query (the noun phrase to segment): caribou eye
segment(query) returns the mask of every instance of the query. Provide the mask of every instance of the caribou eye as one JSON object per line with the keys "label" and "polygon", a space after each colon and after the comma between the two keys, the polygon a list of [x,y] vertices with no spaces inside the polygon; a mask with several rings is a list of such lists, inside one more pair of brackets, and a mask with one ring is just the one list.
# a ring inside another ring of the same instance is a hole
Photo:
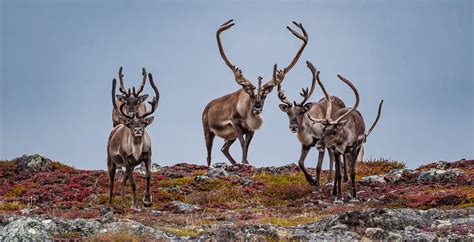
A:
{"label": "caribou eye", "polygon": [[336,135],[337,133],[336,129],[335,131],[334,129],[331,133],[332,136]]}

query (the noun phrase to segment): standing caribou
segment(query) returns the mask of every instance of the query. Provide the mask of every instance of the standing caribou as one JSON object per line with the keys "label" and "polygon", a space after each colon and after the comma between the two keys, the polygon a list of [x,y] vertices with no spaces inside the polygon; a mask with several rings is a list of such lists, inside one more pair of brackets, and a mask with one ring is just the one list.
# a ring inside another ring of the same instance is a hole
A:
{"label": "standing caribou", "polygon": [[[120,107],[122,103],[125,103],[124,111],[131,115],[137,112],[140,114],[144,114],[146,111],[146,106],[144,102],[148,97],[148,95],[139,95],[143,90],[146,81],[147,75],[145,68],[142,68],[142,76],[143,76],[141,84],[137,91],[134,86],[131,90],[129,87],[128,92],[125,87],[123,77],[124,77],[123,73],[123,67],[119,67],[119,78],[120,86],[119,90],[122,94],[115,97],[113,101],[115,105]],[[114,127],[121,123],[124,124],[125,120],[124,118],[117,110],[113,109],[112,114],[113,125]]]}
{"label": "standing caribou", "polygon": [[[258,86],[256,87],[247,79],[242,74],[242,70],[233,65],[226,56],[221,41],[220,34],[235,25],[231,19],[220,26],[216,34],[217,42],[221,57],[234,74],[235,80],[238,84],[242,86],[242,89],[213,100],[206,106],[203,112],[202,120],[207,151],[207,162],[209,167],[211,164],[211,157],[213,142],[216,135],[224,139],[225,142],[221,150],[229,161],[234,165],[236,162],[229,153],[229,148],[238,138],[242,148],[242,164],[249,164],[247,157],[249,146],[255,131],[260,128],[263,122],[261,114],[266,96],[270,93],[277,84],[277,80],[274,78],[262,86],[262,77],[258,77]],[[301,23],[292,22],[302,31],[303,36],[287,26],[287,28],[294,36],[303,41],[303,43],[290,64],[282,70],[278,71],[279,76],[285,76],[297,62],[308,42],[308,36]],[[274,73],[277,71],[275,65],[273,69]]]}
{"label": "standing caribou", "polygon": [[[327,147],[332,148],[335,154],[335,182],[333,187],[332,194],[336,196],[335,203],[341,203],[341,176],[340,172],[341,166],[341,159],[347,160],[350,166],[351,186],[352,186],[351,195],[352,201],[357,201],[355,186],[355,170],[357,157],[367,137],[374,128],[378,121],[380,116],[383,103],[382,99],[379,105],[377,116],[374,122],[367,132],[365,132],[365,123],[361,114],[357,109],[359,102],[359,94],[356,88],[349,80],[338,74],[337,77],[351,88],[355,95],[355,105],[351,108],[342,108],[333,113],[331,102],[328,103],[325,118],[316,118],[310,117],[311,120],[324,126],[322,136],[316,144],[316,148],[320,151],[324,151]],[[329,98],[329,95],[319,81],[318,83],[322,88],[326,98]]]}
{"label": "standing caribou", "polygon": [[[307,66],[312,74],[312,82],[310,88],[302,89],[300,95],[304,98],[299,104],[295,101],[292,103],[287,99],[282,88],[281,83],[284,77],[278,76],[279,82],[277,88],[278,92],[278,96],[282,104],[279,105],[281,111],[287,114],[289,119],[289,128],[291,132],[296,133],[298,139],[302,145],[300,157],[298,163],[306,178],[309,183],[318,187],[320,186],[320,176],[325,149],[319,151],[316,173],[316,180],[311,176],[304,165],[305,159],[310,149],[315,146],[316,142],[320,139],[323,133],[323,124],[315,124],[309,117],[323,118],[327,111],[328,97],[324,98],[317,102],[307,102],[312,94],[318,81],[324,91],[324,87],[319,78],[320,71],[317,71],[315,67],[307,60]],[[338,110],[345,107],[344,102],[339,98],[335,96],[331,96],[332,110],[333,113]],[[328,147],[330,162],[330,170],[328,176],[328,182],[332,181],[332,171],[334,156],[333,151]]]}
{"label": "standing caribou", "polygon": [[144,206],[148,207],[152,205],[152,196],[150,192],[151,164],[151,140],[145,128],[153,122],[154,117],[149,117],[157,108],[159,100],[159,92],[153,81],[152,74],[148,74],[149,81],[156,95],[149,104],[151,105],[151,110],[143,113],[137,112],[130,114],[125,111],[126,103],[122,103],[118,107],[115,99],[116,79],[113,79],[112,92],[112,100],[114,111],[120,114],[123,122],[114,127],[109,136],[107,147],[107,161],[109,177],[110,181],[109,186],[109,204],[112,204],[114,181],[117,166],[121,167],[125,167],[126,170],[121,182],[121,205],[125,206],[125,187],[127,180],[130,180],[132,189],[132,209],[139,209],[136,199],[136,184],[132,174],[134,167],[142,163],[145,163],[146,179],[146,188],[143,200]]}

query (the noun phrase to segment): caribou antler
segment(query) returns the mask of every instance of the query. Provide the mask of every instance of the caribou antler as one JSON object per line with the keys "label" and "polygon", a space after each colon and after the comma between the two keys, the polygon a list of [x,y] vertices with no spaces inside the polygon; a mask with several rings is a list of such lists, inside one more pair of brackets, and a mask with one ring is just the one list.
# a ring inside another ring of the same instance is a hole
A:
{"label": "caribou antler", "polygon": [[130,89],[127,94],[127,92],[124,83],[123,76],[124,78],[123,72],[123,68],[124,67],[120,66],[119,71],[119,78],[120,86],[119,91],[123,93],[124,95],[129,96],[130,94]]}
{"label": "caribou antler", "polygon": [[308,67],[312,73],[312,80],[311,87],[309,88],[307,87],[302,89],[302,91],[300,94],[303,98],[303,100],[297,105],[303,106],[307,101],[310,97],[314,91],[316,84],[316,80],[319,79],[319,74],[320,72],[316,70],[314,66],[308,61],[306,61]]}
{"label": "caribou antler", "polygon": [[301,23],[297,23],[296,21],[293,21],[294,26],[295,25],[302,31],[303,35],[302,37],[298,32],[297,32],[292,29],[288,26],[287,27],[287,28],[292,34],[298,38],[303,41],[303,43],[293,59],[288,66],[283,69],[283,74],[287,74],[293,67],[296,64],[300,57],[304,49],[308,42],[308,37],[307,33],[303,27]]}
{"label": "caribou antler", "polygon": [[142,76],[143,76],[141,84],[136,93],[135,94],[135,90],[134,89],[133,93],[136,97],[143,91],[146,81],[147,76],[147,72],[146,72],[145,68],[142,68]]}
{"label": "caribou antler", "polygon": [[[352,108],[341,116],[336,120],[335,119],[334,123],[338,123],[351,113],[357,109],[360,100],[358,91],[352,83],[352,82],[345,78],[339,74],[337,74],[337,77],[351,88],[355,95],[356,101],[355,99],[355,103]],[[326,117],[328,115],[327,113]],[[329,114],[330,116],[330,113]]]}
{"label": "caribou antler", "polygon": [[232,71],[235,77],[236,82],[248,91],[256,89],[255,88],[255,86],[247,79],[242,75],[242,70],[238,68],[230,62],[225,53],[220,36],[220,34],[235,25],[235,23],[233,23],[233,19],[231,19],[220,26],[216,33],[216,36],[218,44],[219,51],[222,58],[226,64]]}
{"label": "caribou antler", "polygon": [[[279,80],[277,86],[278,96],[281,102],[289,106],[290,107],[292,106],[291,102],[287,99],[285,95],[283,89],[282,91],[281,84],[282,80]],[[277,77],[277,64],[275,64],[273,70],[273,78],[274,80],[278,80]]]}
{"label": "caribou antler", "polygon": [[151,73],[148,73],[148,78],[151,85],[155,93],[155,95],[152,100],[152,101],[147,102],[151,105],[151,110],[143,114],[142,117],[144,118],[150,115],[155,112],[159,102],[160,95],[158,89],[155,84]]}
{"label": "caribou antler", "polygon": [[378,111],[376,118],[374,122],[366,133],[365,136],[365,140],[368,136],[372,131],[375,127],[379,119],[381,114],[381,110],[383,105],[384,100],[382,99],[379,104]]}

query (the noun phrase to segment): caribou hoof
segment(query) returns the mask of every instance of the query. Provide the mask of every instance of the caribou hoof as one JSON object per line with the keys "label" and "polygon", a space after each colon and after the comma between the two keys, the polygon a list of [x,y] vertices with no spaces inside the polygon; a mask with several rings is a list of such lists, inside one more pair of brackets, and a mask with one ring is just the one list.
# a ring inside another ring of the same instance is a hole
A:
{"label": "caribou hoof", "polygon": [[338,204],[344,204],[344,202],[340,199],[335,199],[334,204],[340,205]]}
{"label": "caribou hoof", "polygon": [[146,197],[143,198],[143,203],[144,207],[148,207],[147,208],[152,206],[153,202],[152,203],[153,199],[151,195],[149,199],[146,199]]}

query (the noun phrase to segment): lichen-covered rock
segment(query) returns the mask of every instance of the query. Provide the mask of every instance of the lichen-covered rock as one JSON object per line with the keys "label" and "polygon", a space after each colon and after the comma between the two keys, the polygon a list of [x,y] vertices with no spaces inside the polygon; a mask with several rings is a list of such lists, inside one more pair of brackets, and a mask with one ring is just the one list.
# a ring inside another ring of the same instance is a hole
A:
{"label": "lichen-covered rock", "polygon": [[166,239],[170,237],[167,234],[160,230],[152,227],[146,226],[142,224],[132,220],[123,219],[125,220],[120,220],[116,222],[106,224],[100,228],[99,233],[100,234],[114,232],[112,233],[125,232],[132,235],[139,236],[150,236],[154,237],[158,239]]}
{"label": "lichen-covered rock", "polygon": [[24,155],[15,159],[14,161],[15,161],[17,168],[17,172],[41,172],[52,171],[52,160],[38,154],[33,154],[35,155]]}
{"label": "lichen-covered rock", "polygon": [[4,227],[0,229],[0,241],[49,241],[53,238],[51,236],[47,231],[46,226],[40,221],[36,219],[27,217],[22,217],[10,223]]}
{"label": "lichen-covered rock", "polygon": [[368,185],[374,183],[386,183],[384,176],[376,175],[371,176],[363,177],[360,182],[361,184]]}
{"label": "lichen-covered rock", "polygon": [[[155,173],[161,170],[162,168],[161,166],[154,162],[152,162],[150,172]],[[134,172],[137,172],[141,174],[145,174],[146,172],[145,166],[143,162],[140,166],[135,167]]]}
{"label": "lichen-covered rock", "polygon": [[173,201],[165,205],[164,209],[175,212],[180,213],[190,213],[200,209],[200,207],[198,206],[185,203],[178,201]]}
{"label": "lichen-covered rock", "polygon": [[367,238],[377,240],[381,240],[386,238],[390,235],[386,231],[380,228],[367,228],[364,233]]}
{"label": "lichen-covered rock", "polygon": [[231,175],[231,174],[224,169],[222,168],[210,168],[208,172],[206,174],[207,177],[212,178],[223,177],[227,177]]}
{"label": "lichen-covered rock", "polygon": [[432,169],[420,173],[417,180],[421,182],[433,182],[447,180],[451,180],[455,179],[459,176],[464,174],[465,173],[461,170],[456,168],[454,169],[449,169],[445,170],[437,169]]}

